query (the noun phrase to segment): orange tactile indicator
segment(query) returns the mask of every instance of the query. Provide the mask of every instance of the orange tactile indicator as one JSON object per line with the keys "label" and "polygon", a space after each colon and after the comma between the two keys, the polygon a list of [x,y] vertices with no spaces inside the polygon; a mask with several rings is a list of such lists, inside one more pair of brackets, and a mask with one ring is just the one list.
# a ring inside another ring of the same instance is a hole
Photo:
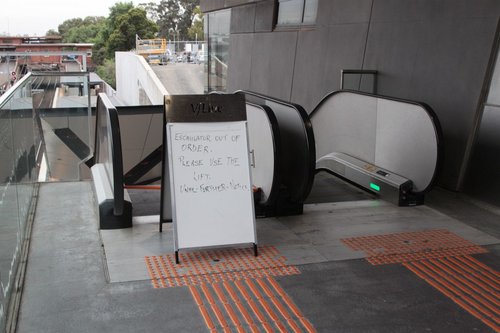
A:
{"label": "orange tactile indicator", "polygon": [[470,254],[487,253],[487,250],[464,239],[446,230],[431,230],[425,231],[361,237],[342,239],[342,242],[354,250],[361,250],[367,253],[367,261],[374,265],[400,263],[435,288],[469,313],[477,318],[497,332],[500,332],[500,273],[470,256]]}
{"label": "orange tactile indicator", "polygon": [[202,284],[198,286],[189,286],[190,291],[210,332],[270,332],[316,332],[312,324],[308,321],[290,298],[270,275],[264,278],[248,279],[209,284]]}
{"label": "orange tactile indicator", "polygon": [[159,288],[195,285],[206,283],[216,283],[231,280],[240,280],[250,278],[259,278],[269,276],[278,276],[300,274],[299,270],[294,266],[286,265],[286,259],[272,246],[261,246],[257,258],[251,248],[232,248],[179,253],[180,264],[175,264],[175,254],[159,256],[145,256],[146,265],[154,287]]}
{"label": "orange tactile indicator", "polygon": [[458,256],[456,257],[432,259],[403,263],[403,265],[448,297],[461,307],[497,332],[500,332],[500,273],[469,256]]}
{"label": "orange tactile indicator", "polygon": [[382,235],[367,236],[351,238],[341,239],[341,241],[353,250],[364,251],[367,255],[367,261],[374,265],[408,262],[418,260],[483,253],[487,253],[487,250],[468,241],[458,236],[447,230],[430,230],[418,232],[410,232]]}
{"label": "orange tactile indicator", "polygon": [[236,332],[240,333],[247,332],[317,332],[313,326],[273,277],[278,276],[301,274],[295,266],[287,265],[287,261],[274,246],[259,247],[259,255],[255,258],[253,249],[245,248],[235,248],[179,253],[180,264],[175,264],[175,254],[145,257],[146,265],[155,288],[161,288],[181,286],[187,286],[201,314],[209,332]]}

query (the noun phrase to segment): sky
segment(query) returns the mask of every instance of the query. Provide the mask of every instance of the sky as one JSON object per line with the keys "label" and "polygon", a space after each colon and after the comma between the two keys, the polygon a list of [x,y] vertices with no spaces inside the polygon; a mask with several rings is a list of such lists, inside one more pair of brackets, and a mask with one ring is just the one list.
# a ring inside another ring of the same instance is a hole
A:
{"label": "sky", "polygon": [[[19,35],[44,36],[49,29],[53,29],[57,31],[58,25],[68,19],[89,16],[108,16],[109,10],[119,0],[22,0],[18,1],[12,0],[1,0],[0,5],[0,34],[5,34],[14,36]],[[121,2],[132,2],[136,5],[147,2],[159,2],[159,0],[122,0]]]}

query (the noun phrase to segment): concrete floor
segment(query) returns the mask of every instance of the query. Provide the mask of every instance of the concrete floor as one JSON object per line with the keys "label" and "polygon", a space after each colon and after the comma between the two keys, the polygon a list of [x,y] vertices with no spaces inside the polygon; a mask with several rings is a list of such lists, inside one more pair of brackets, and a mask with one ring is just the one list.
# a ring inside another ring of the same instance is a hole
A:
{"label": "concrete floor", "polygon": [[[276,218],[257,219],[257,237],[259,246],[275,246],[286,259],[289,265],[302,265],[335,261],[357,259],[367,257],[364,252],[351,250],[340,241],[341,239],[371,235],[387,234],[436,229],[446,229],[478,245],[491,245],[500,243],[500,240],[425,206],[402,208],[380,200],[367,200],[350,202],[311,204],[305,206],[303,215]],[[101,230],[100,234],[103,241],[110,281],[115,282],[123,282],[148,279],[148,272],[144,264],[144,256],[157,256],[174,252],[174,239],[172,225],[165,225],[162,235],[158,231],[158,224],[159,216],[150,218],[151,223],[136,223],[132,229],[108,230]]]}
{"label": "concrete floor", "polygon": [[[301,216],[262,219],[257,221],[259,246],[272,245],[293,265],[301,271],[299,275],[274,277],[318,332],[495,332],[491,328],[400,264],[373,266],[364,259],[365,253],[352,250],[340,242],[340,238],[444,228],[487,249],[489,253],[473,255],[476,259],[499,272],[500,265],[499,215],[455,194],[437,189],[428,196],[428,205],[416,207],[399,207],[374,199],[328,203],[307,204]],[[134,228],[119,230],[100,230],[93,209],[91,187],[89,182],[42,183],[33,231],[17,332],[210,332],[187,287],[154,289],[144,262],[144,256],[168,254],[173,251],[171,227],[165,224],[163,234],[158,233],[157,216],[135,217]]]}

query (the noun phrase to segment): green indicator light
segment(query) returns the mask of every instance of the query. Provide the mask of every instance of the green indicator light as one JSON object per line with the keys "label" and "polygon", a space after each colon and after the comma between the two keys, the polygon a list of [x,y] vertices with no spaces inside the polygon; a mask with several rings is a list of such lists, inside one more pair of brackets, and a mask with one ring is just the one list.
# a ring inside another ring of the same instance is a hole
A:
{"label": "green indicator light", "polygon": [[380,191],[380,186],[376,184],[372,183],[370,183],[370,188],[376,191]]}

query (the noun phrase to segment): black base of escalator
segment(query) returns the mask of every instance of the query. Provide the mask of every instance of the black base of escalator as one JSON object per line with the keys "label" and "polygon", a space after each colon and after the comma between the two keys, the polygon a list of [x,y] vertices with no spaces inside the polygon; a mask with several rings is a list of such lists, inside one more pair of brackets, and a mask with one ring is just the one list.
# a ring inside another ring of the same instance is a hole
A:
{"label": "black base of escalator", "polygon": [[123,213],[118,216],[114,215],[114,202],[110,200],[104,202],[99,205],[99,213],[100,229],[104,230],[109,229],[119,229],[132,227],[132,206],[131,202],[124,201]]}
{"label": "black base of escalator", "polygon": [[289,194],[285,191],[281,191],[273,203],[274,204],[264,206],[258,204],[259,199],[254,192],[255,208],[255,214],[257,218],[276,217],[281,216],[285,216],[298,215],[303,214],[303,202],[295,202],[289,199]]}

